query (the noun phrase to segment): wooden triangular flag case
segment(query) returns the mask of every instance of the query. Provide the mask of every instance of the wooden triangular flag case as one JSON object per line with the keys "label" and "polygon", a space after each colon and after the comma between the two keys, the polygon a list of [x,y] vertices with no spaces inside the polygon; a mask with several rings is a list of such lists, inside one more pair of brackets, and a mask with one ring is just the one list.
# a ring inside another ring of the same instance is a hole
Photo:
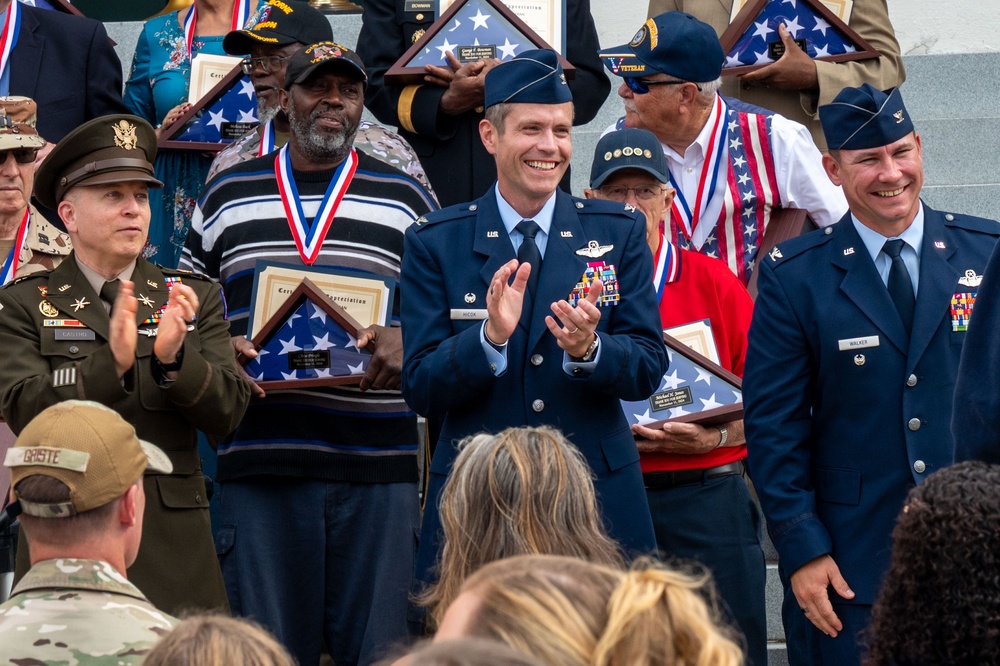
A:
{"label": "wooden triangular flag case", "polygon": [[669,369],[662,379],[659,387],[649,399],[641,401],[621,401],[623,411],[630,425],[636,424],[655,429],[667,421],[692,422],[707,426],[725,423],[743,418],[742,390],[740,378],[664,332],[663,338],[669,357]]}
{"label": "wooden triangular flag case", "polygon": [[719,39],[726,57],[722,75],[736,75],[746,73],[775,62],[785,50],[779,35],[778,26],[784,23],[792,38],[813,59],[836,62],[879,58],[878,51],[826,7],[821,0],[749,0]]}
{"label": "wooden triangular flag case", "polygon": [[162,132],[158,142],[158,148],[166,148],[217,152],[258,125],[256,96],[251,82],[238,64],[186,112]]}
{"label": "wooden triangular flag case", "polygon": [[[394,85],[407,85],[424,83],[425,65],[447,66],[446,52],[451,51],[462,63],[475,61],[485,58],[496,58],[506,62],[527,50],[552,48],[517,16],[500,0],[456,0],[427,30],[385,74],[385,82]],[[567,79],[575,78],[575,68],[560,54],[560,61]]]}
{"label": "wooden triangular flag case", "polygon": [[359,384],[372,358],[371,351],[357,348],[357,336],[361,326],[341,307],[306,277],[277,311],[263,326],[252,342],[259,354],[256,359],[239,356],[239,362],[260,387],[286,389],[303,387]]}

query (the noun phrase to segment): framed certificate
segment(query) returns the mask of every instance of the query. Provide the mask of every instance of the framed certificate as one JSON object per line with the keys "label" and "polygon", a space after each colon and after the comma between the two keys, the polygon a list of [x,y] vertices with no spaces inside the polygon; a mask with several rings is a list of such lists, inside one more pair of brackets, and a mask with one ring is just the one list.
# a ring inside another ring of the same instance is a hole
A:
{"label": "framed certificate", "polygon": [[665,332],[663,338],[667,349],[670,365],[656,392],[645,401],[622,401],[622,409],[630,425],[638,424],[655,429],[668,421],[697,423],[704,426],[716,425],[741,419],[743,415],[742,391],[740,378]]}
{"label": "framed certificate", "polygon": [[242,58],[231,56],[204,54],[199,54],[192,60],[188,102],[194,104],[207,94],[235,68],[239,66]]}
{"label": "framed certificate", "polygon": [[372,357],[371,350],[357,347],[357,336],[362,326],[308,278],[304,278],[280,305],[275,313],[267,320],[251,341],[259,355],[253,359],[240,355],[237,359],[251,378],[264,389],[282,389],[359,384]]}
{"label": "framed certificate", "polygon": [[[500,0],[536,34],[556,51],[565,56],[565,0],[523,0],[515,2]],[[456,0],[438,0],[438,7],[437,16],[441,16]]]}
{"label": "framed certificate", "polygon": [[375,324],[386,326],[389,322],[391,304],[395,286],[395,279],[364,272],[333,268],[314,267],[306,268],[302,266],[263,261],[257,261],[248,327],[248,337],[255,337],[261,326],[272,317],[303,280],[307,279],[347,312],[362,328]]}

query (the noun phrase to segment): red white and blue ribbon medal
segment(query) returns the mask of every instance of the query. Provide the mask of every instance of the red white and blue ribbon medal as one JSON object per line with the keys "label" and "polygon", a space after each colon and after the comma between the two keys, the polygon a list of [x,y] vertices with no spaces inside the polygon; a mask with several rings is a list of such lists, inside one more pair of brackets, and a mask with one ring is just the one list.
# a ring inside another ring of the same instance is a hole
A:
{"label": "red white and blue ribbon medal", "polygon": [[300,256],[306,265],[312,265],[319,255],[324,240],[331,226],[337,210],[357,168],[357,152],[352,148],[348,156],[336,169],[315,217],[309,222],[303,211],[292,172],[291,159],[287,143],[278,153],[275,159],[275,171],[279,191],[291,232]]}

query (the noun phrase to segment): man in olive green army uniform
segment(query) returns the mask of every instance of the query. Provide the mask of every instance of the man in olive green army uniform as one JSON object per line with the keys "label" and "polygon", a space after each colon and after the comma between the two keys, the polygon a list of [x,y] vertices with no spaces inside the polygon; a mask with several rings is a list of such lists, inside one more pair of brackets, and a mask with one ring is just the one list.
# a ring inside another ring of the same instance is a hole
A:
{"label": "man in olive green army uniform", "polygon": [[[77,398],[96,401],[114,409],[136,428],[139,436],[160,446],[171,459],[174,473],[145,476],[147,535],[128,575],[158,608],[176,615],[183,609],[227,608],[225,591],[212,540],[205,483],[197,450],[197,429],[220,438],[235,428],[244,413],[250,392],[234,365],[220,287],[203,276],[157,267],[140,258],[149,223],[148,187],[163,186],[152,176],[156,137],[149,124],[133,115],[110,115],[87,122],[61,140],[38,169],[34,194],[43,205],[57,210],[73,242],[73,253],[54,270],[17,278],[0,291],[0,347],[6,356],[0,367],[0,410],[16,434],[43,409],[63,400]],[[17,574],[27,569],[26,553],[18,552]]]}
{"label": "man in olive green army uniform", "polygon": [[13,503],[21,509],[22,534],[31,543],[31,567],[6,603],[0,605],[0,662],[23,664],[140,664],[155,642],[178,622],[154,607],[126,577],[126,567],[135,560],[142,536],[144,497],[143,472],[170,473],[170,461],[161,449],[139,440],[134,429],[112,410],[98,403],[76,400],[59,403],[43,411],[24,428],[15,446],[6,453],[4,464],[11,470]]}

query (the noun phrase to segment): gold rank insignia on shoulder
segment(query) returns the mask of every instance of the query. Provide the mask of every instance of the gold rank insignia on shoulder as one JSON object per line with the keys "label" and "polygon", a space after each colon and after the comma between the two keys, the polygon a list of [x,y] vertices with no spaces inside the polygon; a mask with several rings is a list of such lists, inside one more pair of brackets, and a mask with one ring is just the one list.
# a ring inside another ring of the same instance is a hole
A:
{"label": "gold rank insignia on shoulder", "polygon": [[965,275],[959,279],[959,284],[970,287],[980,287],[983,275],[977,275],[975,271],[971,269],[965,271]]}
{"label": "gold rank insignia on shoulder", "polygon": [[593,240],[588,242],[587,247],[576,250],[576,254],[582,256],[595,259],[600,257],[614,249],[614,245],[600,245],[598,241]]}
{"label": "gold rank insignia on shoulder", "polygon": [[768,256],[774,263],[778,259],[783,257],[782,253],[778,247],[774,247],[769,253]]}
{"label": "gold rank insignia on shoulder", "polygon": [[115,145],[125,150],[135,150],[138,146],[138,141],[136,133],[136,126],[123,119],[116,124],[112,125],[115,135]]}

